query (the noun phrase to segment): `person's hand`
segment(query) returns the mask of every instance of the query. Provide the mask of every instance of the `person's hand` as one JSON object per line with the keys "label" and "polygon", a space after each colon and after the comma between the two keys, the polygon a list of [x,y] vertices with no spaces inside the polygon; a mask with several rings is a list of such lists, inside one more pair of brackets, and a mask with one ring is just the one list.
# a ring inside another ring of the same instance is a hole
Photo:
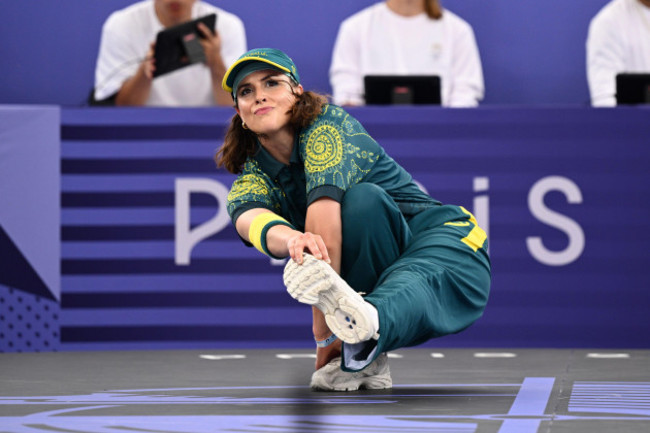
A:
{"label": "person's hand", "polygon": [[341,348],[342,344],[340,339],[338,339],[328,346],[323,348],[317,347],[316,353],[316,357],[315,368],[317,370],[328,364],[331,360],[341,355]]}
{"label": "person's hand", "polygon": [[153,74],[155,70],[155,60],[154,56],[155,50],[155,42],[152,42],[148,51],[145,59],[141,65],[142,71],[144,75],[147,79],[152,80],[153,78]]}
{"label": "person's hand", "polygon": [[304,233],[296,231],[294,235],[289,238],[287,242],[287,246],[291,259],[301,265],[303,261],[303,253],[307,252],[319,260],[324,260],[327,264],[331,263],[327,248],[321,236],[310,232],[306,232]]}
{"label": "person's hand", "polygon": [[204,51],[206,59],[205,63],[213,70],[221,68],[225,69],[225,66],[221,57],[221,40],[217,31],[212,32],[203,22],[199,22],[197,27],[203,37],[199,39]]}

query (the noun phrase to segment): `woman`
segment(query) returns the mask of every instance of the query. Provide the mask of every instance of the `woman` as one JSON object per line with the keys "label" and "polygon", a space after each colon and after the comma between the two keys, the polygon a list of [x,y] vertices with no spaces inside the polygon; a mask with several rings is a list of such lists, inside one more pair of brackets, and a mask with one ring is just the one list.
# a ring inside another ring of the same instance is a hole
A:
{"label": "woman", "polygon": [[401,347],[419,344],[431,338],[461,331],[481,316],[489,292],[490,270],[485,233],[477,225],[472,215],[461,207],[441,204],[421,191],[407,172],[385,153],[356,120],[339,107],[328,104],[323,96],[304,90],[294,63],[285,53],[274,49],[256,49],[245,54],[229,68],[224,77],[223,88],[232,94],[236,110],[222,147],[216,155],[217,164],[238,175],[228,196],[228,210],[238,233],[244,241],[273,258],[291,257],[284,271],[284,280],[290,294],[299,301],[313,306],[313,330],[317,345],[316,371],[312,377],[312,387],[333,390],[391,387],[391,380],[385,353]]}
{"label": "woman", "polygon": [[475,107],[484,97],[484,82],[480,57],[472,26],[449,10],[441,7],[439,0],[386,0],[367,7],[344,20],[340,26],[334,47],[329,74],[335,103],[341,105],[360,105],[364,103],[364,75],[440,75],[442,105],[448,107]]}

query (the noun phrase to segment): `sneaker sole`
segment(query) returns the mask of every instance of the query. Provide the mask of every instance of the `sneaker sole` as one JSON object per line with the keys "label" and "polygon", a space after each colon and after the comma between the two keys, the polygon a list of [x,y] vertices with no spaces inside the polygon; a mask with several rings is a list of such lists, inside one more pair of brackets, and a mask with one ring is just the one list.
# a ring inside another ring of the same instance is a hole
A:
{"label": "sneaker sole", "polygon": [[315,383],[310,384],[311,389],[318,391],[336,391],[345,392],[361,390],[380,390],[392,388],[392,380],[390,377],[382,378],[378,378],[374,377],[369,380],[355,380],[343,385],[337,386],[327,385],[323,385]]}
{"label": "sneaker sole", "polygon": [[[352,373],[348,372],[343,372],[340,368],[341,357],[333,359],[330,363],[313,373],[310,384],[311,390],[322,391],[356,391],[361,389],[370,390],[379,390],[392,388],[392,380],[387,361],[387,356],[383,354],[369,366],[367,370]],[[381,373],[376,373],[377,368],[383,371]]]}
{"label": "sneaker sole", "polygon": [[371,339],[375,333],[363,298],[356,292],[325,262],[305,254],[302,266],[290,259],[284,270],[284,282],[290,295],[295,299],[302,303],[314,306],[323,312],[327,324],[331,331],[346,343],[353,344]]}

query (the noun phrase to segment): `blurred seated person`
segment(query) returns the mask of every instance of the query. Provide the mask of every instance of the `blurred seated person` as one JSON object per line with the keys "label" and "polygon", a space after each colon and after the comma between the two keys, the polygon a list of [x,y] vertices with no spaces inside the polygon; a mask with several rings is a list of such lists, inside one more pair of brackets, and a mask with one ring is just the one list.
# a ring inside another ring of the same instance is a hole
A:
{"label": "blurred seated person", "polygon": [[366,8],[344,20],[340,26],[334,48],[330,72],[330,81],[333,91],[333,103],[346,106],[364,104],[364,75],[438,75],[441,79],[441,89],[442,105],[449,107],[475,107],[484,96],[484,83],[480,57],[473,30],[468,23],[447,9],[443,9],[438,0],[386,0]]}
{"label": "blurred seated person", "polygon": [[[95,76],[94,100],[99,101],[114,99],[115,105],[146,106],[195,106],[232,105],[232,98],[221,87],[221,82],[228,66],[247,50],[244,24],[237,16],[204,2],[195,0],[144,0],[111,14],[103,26]],[[156,66],[153,57],[156,36],[159,31],[213,13],[217,14],[216,29],[209,29],[201,22],[199,30],[205,38],[199,39],[206,57],[206,62],[193,64],[154,79],[153,74]]]}
{"label": "blurred seated person", "polygon": [[587,51],[587,76],[592,106],[616,106],[616,75],[620,73],[650,73],[650,0],[612,0],[593,18],[590,24],[586,45]]}

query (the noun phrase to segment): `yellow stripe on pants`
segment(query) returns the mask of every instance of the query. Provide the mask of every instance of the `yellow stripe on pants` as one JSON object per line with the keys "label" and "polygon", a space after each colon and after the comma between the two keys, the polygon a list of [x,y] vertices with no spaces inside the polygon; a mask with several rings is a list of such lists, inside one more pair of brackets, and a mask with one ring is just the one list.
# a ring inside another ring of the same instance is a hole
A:
{"label": "yellow stripe on pants", "polygon": [[[484,245],[487,238],[485,231],[479,227],[477,221],[473,215],[463,207],[459,206],[461,210],[465,213],[470,216],[470,221],[474,226],[471,230],[466,237],[462,238],[461,241],[467,245],[475,252]],[[444,225],[461,226],[466,226],[470,223],[463,222],[448,222]]]}

